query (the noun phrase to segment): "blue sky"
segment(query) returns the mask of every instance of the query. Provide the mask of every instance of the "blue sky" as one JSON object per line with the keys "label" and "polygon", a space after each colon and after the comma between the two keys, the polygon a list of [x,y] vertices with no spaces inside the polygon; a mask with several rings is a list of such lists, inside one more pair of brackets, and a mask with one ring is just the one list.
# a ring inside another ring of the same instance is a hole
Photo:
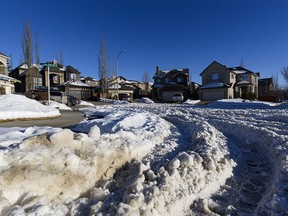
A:
{"label": "blue sky", "polygon": [[[29,20],[34,43],[36,31],[38,33],[38,37],[41,62],[51,60],[62,51],[65,65],[71,65],[79,70],[83,75],[98,78],[97,56],[101,37],[105,40],[111,64],[115,67],[117,54],[122,50],[127,50],[119,57],[119,74],[128,79],[140,80],[146,70],[152,78],[157,64],[162,69],[189,68],[193,80],[201,84],[200,73],[214,60],[229,66],[239,66],[242,58],[246,68],[256,72],[260,72],[262,78],[271,77],[272,73],[280,72],[281,68],[288,65],[288,1],[215,1],[211,0],[197,1],[176,1],[152,0],[124,1],[62,0],[18,0],[0,0],[1,40],[0,51],[7,55],[12,55],[14,68],[18,65],[22,53],[21,48],[21,39],[24,21]],[[278,80],[282,83],[280,74]]]}

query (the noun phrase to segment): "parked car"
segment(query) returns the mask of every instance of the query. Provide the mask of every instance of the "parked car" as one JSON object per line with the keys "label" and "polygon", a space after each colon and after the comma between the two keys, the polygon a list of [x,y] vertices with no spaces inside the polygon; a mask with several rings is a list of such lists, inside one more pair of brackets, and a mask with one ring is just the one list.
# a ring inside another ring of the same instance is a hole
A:
{"label": "parked car", "polygon": [[[45,89],[36,90],[30,90],[26,92],[25,91],[25,96],[29,98],[31,98],[40,101],[47,101],[48,99],[48,91]],[[50,100],[51,100],[62,103],[67,104],[67,100],[68,100],[66,92],[62,92],[58,90],[50,90]]]}
{"label": "parked car", "polygon": [[184,98],[184,96],[180,93],[178,93],[174,95],[172,99],[174,101],[172,102],[179,103],[183,102]]}
{"label": "parked car", "polygon": [[67,101],[68,99],[67,105],[70,106],[74,106],[78,104],[80,104],[81,101],[77,98],[71,95],[68,95]]}
{"label": "parked car", "polygon": [[124,100],[130,102],[131,102],[131,96],[128,94],[119,94],[119,100]]}

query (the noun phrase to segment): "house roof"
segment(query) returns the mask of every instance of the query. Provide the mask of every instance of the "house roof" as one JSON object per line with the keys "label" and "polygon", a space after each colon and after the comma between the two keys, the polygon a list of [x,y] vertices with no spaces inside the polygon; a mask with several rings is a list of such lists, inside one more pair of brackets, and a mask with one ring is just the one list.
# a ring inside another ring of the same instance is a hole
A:
{"label": "house roof", "polygon": [[74,68],[70,65],[68,65],[65,70],[66,72],[80,74],[80,72],[76,69]]}
{"label": "house roof", "polygon": [[[53,72],[62,73],[64,72],[57,67],[51,67],[50,65],[49,70],[49,72]],[[46,65],[43,69],[44,71],[48,70]]]}
{"label": "house roof", "polygon": [[201,89],[206,89],[221,88],[227,88],[231,87],[227,84],[220,82],[212,82],[214,83],[209,83],[198,88]]}
{"label": "house roof", "polygon": [[67,86],[82,87],[87,87],[94,88],[94,87],[90,85],[77,80],[75,81],[70,80],[68,81],[67,81],[61,84],[60,86]]}
{"label": "house roof", "polygon": [[267,85],[268,84],[269,85],[273,83],[273,79],[271,78],[261,78],[263,79],[258,79],[258,85]]}
{"label": "house roof", "polygon": [[7,81],[9,81],[20,82],[20,81],[12,77],[1,74],[0,75],[0,79]]}
{"label": "house roof", "polygon": [[180,69],[164,70],[162,70],[158,71],[158,74],[156,74],[152,77],[155,78],[164,78],[162,77],[170,78],[175,76],[180,73],[183,74],[188,75],[189,71],[189,69],[187,68],[180,68]]}
{"label": "house roof", "polygon": [[223,65],[216,61],[214,61],[200,73],[200,77],[201,76],[203,72],[213,64],[215,64],[215,63],[223,67],[223,68],[227,69],[231,72],[236,74],[237,75],[246,74],[251,73],[249,74],[259,75],[259,73],[255,72],[253,72],[245,68],[240,66],[234,67],[229,67],[229,68],[225,65]]}
{"label": "house roof", "polygon": [[1,55],[9,59],[10,59],[8,56],[0,52],[0,56]]}
{"label": "house roof", "polygon": [[237,82],[236,85],[253,85],[251,82],[244,80]]}
{"label": "house roof", "polygon": [[[36,67],[32,67],[30,70],[32,74],[39,73],[39,77],[43,77],[42,76],[39,72],[39,71]],[[20,78],[27,75],[28,71],[28,69],[26,70],[22,73],[19,75],[19,79]]]}
{"label": "house roof", "polygon": [[230,70],[236,73],[236,74],[240,74],[253,73],[253,74],[255,73],[243,67],[239,66],[238,67],[234,67],[228,68]]}
{"label": "house roof", "polygon": [[200,77],[202,75],[204,71],[208,69],[211,65],[216,64],[217,64],[224,68],[224,69],[228,69],[226,68],[228,67],[216,61],[214,61],[206,67],[200,74]]}

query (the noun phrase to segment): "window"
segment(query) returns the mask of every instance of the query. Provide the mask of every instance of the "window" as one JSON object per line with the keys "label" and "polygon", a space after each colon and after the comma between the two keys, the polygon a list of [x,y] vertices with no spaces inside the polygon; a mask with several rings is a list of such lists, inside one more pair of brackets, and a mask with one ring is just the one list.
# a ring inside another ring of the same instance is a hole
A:
{"label": "window", "polygon": [[178,77],[177,79],[177,83],[183,83],[184,82],[184,78],[182,77]]}
{"label": "window", "polygon": [[247,82],[248,78],[248,76],[249,75],[246,74],[242,75],[242,80],[246,80]]}
{"label": "window", "polygon": [[219,78],[219,74],[212,74],[212,80],[218,80]]}
{"label": "window", "polygon": [[76,80],[76,74],[72,73],[70,75],[70,80]]}
{"label": "window", "polygon": [[165,78],[165,84],[169,84],[170,83],[170,79],[169,78]]}
{"label": "window", "polygon": [[161,84],[161,80],[160,79],[156,79],[155,82],[157,84]]}
{"label": "window", "polygon": [[235,75],[231,73],[231,79],[234,79],[235,76],[233,76]]}

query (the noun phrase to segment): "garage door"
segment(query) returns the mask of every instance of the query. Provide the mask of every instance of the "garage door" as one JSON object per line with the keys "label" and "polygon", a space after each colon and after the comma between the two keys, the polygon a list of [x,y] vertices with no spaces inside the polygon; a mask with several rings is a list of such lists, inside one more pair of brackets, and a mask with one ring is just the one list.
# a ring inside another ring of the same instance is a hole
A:
{"label": "garage door", "polygon": [[178,93],[183,93],[181,92],[162,92],[162,101],[167,101],[167,102],[171,101],[169,102],[174,101],[172,100],[174,95]]}
{"label": "garage door", "polygon": [[224,91],[214,91],[212,92],[202,92],[202,100],[207,101],[212,101],[216,100],[223,99],[225,98]]}

